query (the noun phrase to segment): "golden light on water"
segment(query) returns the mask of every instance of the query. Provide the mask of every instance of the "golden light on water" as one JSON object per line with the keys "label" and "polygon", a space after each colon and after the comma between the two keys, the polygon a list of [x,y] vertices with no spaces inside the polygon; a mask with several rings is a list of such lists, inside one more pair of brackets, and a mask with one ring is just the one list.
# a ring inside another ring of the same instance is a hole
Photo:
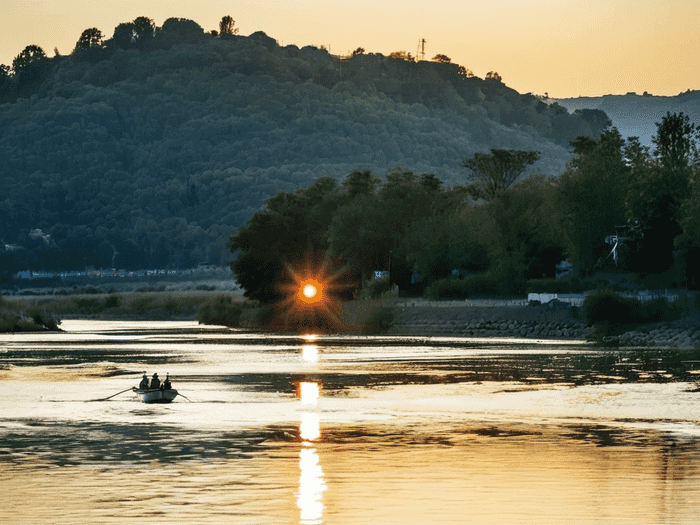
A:
{"label": "golden light on water", "polygon": [[[321,435],[320,428],[320,415],[315,411],[305,411],[301,413],[300,436],[303,441],[299,454],[299,466],[300,470],[299,485],[299,490],[297,494],[297,505],[300,511],[300,524],[313,525],[322,523],[323,512],[325,507],[322,501],[323,494],[327,487],[324,478],[324,474],[320,464],[320,459],[316,449],[312,448],[312,442],[319,439]],[[318,408],[318,403],[320,396],[320,388],[317,382],[301,382],[298,386],[298,395],[301,400],[302,406]]]}
{"label": "golden light on water", "polygon": [[317,345],[302,345],[302,359],[306,362],[313,363],[318,362],[319,358],[319,350]]}

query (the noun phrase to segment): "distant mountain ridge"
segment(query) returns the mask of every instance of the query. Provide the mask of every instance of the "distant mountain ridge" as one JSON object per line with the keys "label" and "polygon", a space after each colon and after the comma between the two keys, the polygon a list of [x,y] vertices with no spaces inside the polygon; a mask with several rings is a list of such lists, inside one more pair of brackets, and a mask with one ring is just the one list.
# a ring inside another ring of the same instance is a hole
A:
{"label": "distant mountain ridge", "polygon": [[2,244],[28,248],[3,254],[22,269],[68,269],[85,266],[130,268],[194,266],[202,262],[220,264],[228,258],[227,238],[275,193],[303,187],[319,176],[345,177],[352,169],[368,169],[379,175],[396,166],[419,173],[433,172],[449,185],[465,180],[462,159],[478,151],[500,148],[541,151],[541,158],[532,170],[558,176],[570,157],[568,142],[579,135],[598,136],[608,122],[604,112],[587,109],[569,114],[563,107],[545,104],[533,94],[521,95],[497,80],[468,77],[458,65],[429,62],[414,63],[369,53],[341,59],[314,47],[280,46],[263,32],[244,37],[216,37],[189,27],[180,33],[175,22],[149,44],[123,48],[109,41],[103,47],[42,60],[33,77],[4,79],[0,91],[0,163],[0,231]]}
{"label": "distant mountain ridge", "polygon": [[571,111],[590,109],[602,110],[611,120],[613,125],[619,130],[623,137],[638,136],[642,144],[653,146],[651,140],[656,132],[656,125],[668,112],[673,113],[682,112],[689,117],[691,122],[700,123],[700,91],[689,91],[674,96],[655,96],[647,94],[639,95],[635,93],[630,93],[623,95],[607,95],[596,97],[581,97],[561,99],[554,99],[557,103]]}

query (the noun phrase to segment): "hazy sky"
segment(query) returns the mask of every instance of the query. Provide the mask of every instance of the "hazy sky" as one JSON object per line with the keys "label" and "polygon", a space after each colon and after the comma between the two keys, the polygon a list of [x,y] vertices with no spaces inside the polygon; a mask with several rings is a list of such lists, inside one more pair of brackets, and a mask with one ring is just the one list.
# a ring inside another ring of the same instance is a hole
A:
{"label": "hazy sky", "polygon": [[28,44],[40,45],[50,57],[56,47],[62,55],[70,53],[83,30],[95,26],[110,38],[116,25],[144,15],[153,19],[159,27],[169,16],[193,19],[207,31],[217,28],[222,15],[232,15],[243,36],[261,30],[285,45],[327,45],[333,54],[345,54],[358,47],[384,54],[402,49],[416,55],[420,38],[426,40],[425,53],[427,60],[441,52],[483,78],[489,71],[498,71],[506,84],[522,93],[530,92],[558,97],[647,91],[656,95],[674,95],[687,89],[700,89],[700,0],[434,0],[430,1],[362,0],[346,1],[322,0],[198,0],[0,0],[0,63],[8,64]]}

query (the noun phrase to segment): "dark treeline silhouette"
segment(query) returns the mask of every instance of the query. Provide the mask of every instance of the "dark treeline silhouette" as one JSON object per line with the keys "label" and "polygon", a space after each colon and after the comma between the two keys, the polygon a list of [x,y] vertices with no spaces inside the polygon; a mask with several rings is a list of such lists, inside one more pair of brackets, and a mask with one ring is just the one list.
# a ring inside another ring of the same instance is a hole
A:
{"label": "dark treeline silhouette", "polygon": [[579,135],[597,139],[609,121],[603,112],[588,109],[570,114],[557,104],[545,104],[539,96],[518,94],[494,76],[484,81],[440,54],[431,63],[388,58],[359,48],[350,57],[338,57],[316,47],[281,46],[261,31],[246,37],[238,36],[234,20],[225,16],[217,31],[205,32],[195,21],[170,17],[160,28],[146,16],[118,25],[110,35],[95,27],[82,31],[71,54],[49,57],[39,46],[28,45],[10,65],[0,66],[0,256],[4,276],[20,270],[69,270],[87,266],[126,268],[186,268],[200,263],[223,264],[230,260],[226,239],[279,190],[290,192],[326,175],[339,181],[354,169],[382,174],[399,165],[419,173],[433,173],[448,186],[463,180],[462,160],[479,152],[503,149],[541,152],[533,171],[559,175],[569,159],[568,143]]}
{"label": "dark treeline silhouette", "polygon": [[[418,292],[447,278],[456,270],[457,275],[477,274],[471,289],[489,295],[522,295],[528,279],[554,277],[556,264],[567,256],[579,269],[579,277],[614,268],[644,275],[669,273],[667,285],[700,289],[700,167],[698,130],[685,115],[669,113],[657,125],[653,154],[635,138],[624,141],[615,127],[605,132],[599,140],[582,137],[573,142],[574,156],[559,179],[537,174],[512,185],[512,174],[537,159],[538,152],[493,150],[490,154],[478,153],[464,161],[469,184],[444,188],[440,179],[429,173],[418,176],[409,171],[393,170],[381,181],[367,171],[350,173],[339,187],[334,178],[320,178],[307,188],[277,194],[231,239],[231,248],[237,255],[232,267],[247,297],[266,303],[280,302],[291,272],[308,264],[309,254],[331,266],[326,274],[340,273],[355,291],[370,279],[373,271],[391,271],[391,280],[400,290]],[[619,232],[614,258],[608,258],[613,243],[605,240]],[[465,294],[468,287],[455,285],[461,292],[442,286],[451,295]]]}

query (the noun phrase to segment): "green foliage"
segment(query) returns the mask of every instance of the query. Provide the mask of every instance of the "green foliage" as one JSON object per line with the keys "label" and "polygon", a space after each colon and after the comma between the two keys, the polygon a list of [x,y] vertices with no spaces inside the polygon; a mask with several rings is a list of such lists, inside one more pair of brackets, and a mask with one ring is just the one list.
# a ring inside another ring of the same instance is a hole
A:
{"label": "green foliage", "polygon": [[620,334],[637,325],[664,321],[669,322],[678,318],[681,312],[678,305],[670,304],[662,298],[643,304],[634,299],[622,297],[610,290],[603,289],[585,298],[583,309],[587,324],[595,326],[597,333],[602,336]]}
{"label": "green foliage", "polygon": [[566,235],[568,257],[580,265],[581,271],[585,274],[593,270],[598,261],[603,261],[610,251],[610,247],[604,241],[606,236],[615,234],[617,226],[625,225],[625,198],[627,194],[629,175],[629,170],[624,161],[622,151],[624,143],[618,131],[614,128],[602,134],[599,141],[586,138],[582,138],[573,143],[575,154],[568,169],[562,174],[557,184],[556,213]]}
{"label": "green foliage", "polygon": [[384,334],[390,331],[393,327],[396,321],[396,313],[394,308],[389,306],[377,306],[372,309],[364,322],[363,328],[363,332],[371,334]]}
{"label": "green foliage", "polygon": [[102,47],[103,43],[103,36],[101,31],[97,28],[90,28],[83,31],[76,44],[75,49],[77,50],[82,49],[86,49],[97,48]]}
{"label": "green foliage", "polygon": [[572,305],[569,309],[571,317],[576,320],[580,320],[581,318],[581,314],[580,310],[578,306]]}
{"label": "green foliage", "polygon": [[14,59],[12,63],[12,68],[16,76],[17,75],[21,75],[29,69],[32,64],[47,58],[45,52],[41,47],[34,45],[30,45],[25,47],[23,51],[16,57]]}
{"label": "green foliage", "polygon": [[110,296],[106,298],[105,298],[103,306],[105,308],[117,308],[119,307],[121,302],[119,296],[113,295]]}
{"label": "green foliage", "polygon": [[541,154],[537,151],[519,151],[500,149],[492,149],[490,154],[477,152],[472,157],[463,160],[463,166],[471,171],[471,175],[467,179],[473,183],[472,189],[475,197],[489,201],[493,199],[500,193],[512,185],[529,165],[537,161]]}
{"label": "green foliage", "polygon": [[[633,170],[632,184],[627,195],[627,214],[630,221],[636,225],[639,236],[635,270],[647,273],[660,273],[672,267],[673,259],[674,239],[683,233],[683,225],[692,229],[692,214],[687,213],[694,207],[685,203],[693,200],[694,188],[697,184],[697,168],[695,162],[698,150],[695,125],[682,112],[677,114],[668,113],[657,126],[657,133],[652,140],[656,146],[653,159],[644,155],[647,151],[639,152]],[[693,243],[691,236],[684,235],[677,241],[686,259],[697,262],[691,254]]]}
{"label": "green foliage", "polygon": [[390,291],[391,287],[389,276],[386,276],[379,279],[373,279],[365,284],[360,294],[360,298],[369,299],[376,299],[381,298],[382,295]]}
{"label": "green foliage", "polygon": [[230,296],[221,296],[204,303],[200,306],[197,319],[200,324],[219,325],[233,327],[239,327],[244,308],[243,302],[234,302]]}
{"label": "green foliage", "polygon": [[492,297],[501,296],[503,291],[502,284],[494,274],[487,273],[468,276],[463,279],[451,277],[436,281],[427,287],[424,293],[426,297],[434,300],[449,299],[462,299],[482,297]]}

